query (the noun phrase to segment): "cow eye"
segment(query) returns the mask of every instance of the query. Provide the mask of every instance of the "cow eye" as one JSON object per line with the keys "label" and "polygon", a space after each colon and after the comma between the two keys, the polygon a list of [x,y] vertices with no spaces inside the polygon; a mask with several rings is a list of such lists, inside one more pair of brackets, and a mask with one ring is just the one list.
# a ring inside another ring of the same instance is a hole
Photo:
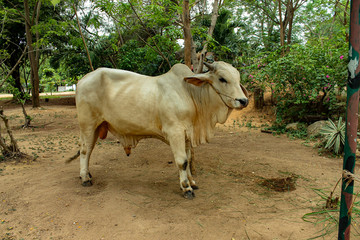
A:
{"label": "cow eye", "polygon": [[221,81],[219,82],[226,83],[228,82],[223,78],[218,79]]}

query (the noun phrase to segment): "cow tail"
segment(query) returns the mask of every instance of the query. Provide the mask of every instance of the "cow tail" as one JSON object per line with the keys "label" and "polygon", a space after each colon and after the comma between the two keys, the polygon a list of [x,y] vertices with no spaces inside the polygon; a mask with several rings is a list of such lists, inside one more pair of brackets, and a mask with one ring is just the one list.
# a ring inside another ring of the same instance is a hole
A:
{"label": "cow tail", "polygon": [[78,158],[80,155],[80,149],[76,154],[65,161],[66,165],[67,164]]}

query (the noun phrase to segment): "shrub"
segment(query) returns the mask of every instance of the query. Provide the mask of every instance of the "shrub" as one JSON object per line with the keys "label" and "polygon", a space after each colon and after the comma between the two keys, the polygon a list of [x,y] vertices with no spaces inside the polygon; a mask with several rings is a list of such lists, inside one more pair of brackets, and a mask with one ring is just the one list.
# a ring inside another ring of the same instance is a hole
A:
{"label": "shrub", "polygon": [[307,121],[307,116],[314,115],[326,117],[327,116],[341,113],[345,110],[344,105],[340,105],[336,93],[344,89],[347,77],[347,44],[345,40],[343,43],[336,45],[331,43],[327,43],[323,46],[319,45],[295,45],[291,46],[289,53],[282,57],[280,51],[269,53],[257,58],[253,65],[247,69],[248,75],[245,77],[249,85],[271,90],[276,104],[277,121],[282,123],[297,121]]}
{"label": "shrub", "polygon": [[326,124],[321,130],[320,133],[324,136],[325,148],[325,149],[332,150],[337,154],[342,153],[345,142],[345,122],[342,122],[342,117],[340,117],[336,125],[330,118],[327,122],[327,126]]}

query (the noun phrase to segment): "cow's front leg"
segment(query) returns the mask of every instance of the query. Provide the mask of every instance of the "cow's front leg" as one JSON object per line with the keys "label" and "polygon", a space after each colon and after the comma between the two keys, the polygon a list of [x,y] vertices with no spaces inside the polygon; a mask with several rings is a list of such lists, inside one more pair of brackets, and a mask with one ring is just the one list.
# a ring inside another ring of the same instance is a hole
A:
{"label": "cow's front leg", "polygon": [[192,174],[195,174],[194,162],[194,158],[193,147],[191,146],[191,142],[190,140],[186,140],[186,150],[188,162],[187,171],[188,179],[192,188],[195,190],[196,189],[198,189],[198,187],[196,184],[194,179],[193,178]]}
{"label": "cow's front leg", "polygon": [[184,193],[184,197],[188,199],[193,199],[195,196],[193,189],[189,180],[189,176],[188,173],[190,172],[189,168],[189,164],[185,147],[185,133],[183,132],[181,133],[180,133],[168,135],[170,146],[172,150],[177,167],[178,167],[180,179],[180,187]]}

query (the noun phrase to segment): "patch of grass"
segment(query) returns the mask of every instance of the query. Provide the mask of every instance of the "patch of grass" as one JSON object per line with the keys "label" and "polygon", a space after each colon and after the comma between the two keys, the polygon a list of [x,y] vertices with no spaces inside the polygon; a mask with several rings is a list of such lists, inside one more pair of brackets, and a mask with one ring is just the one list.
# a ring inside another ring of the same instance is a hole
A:
{"label": "patch of grass", "polygon": [[287,131],[288,138],[289,137],[293,139],[299,139],[306,140],[307,138],[307,128],[305,124],[299,124],[298,129],[296,130],[291,130]]}
{"label": "patch of grass", "polygon": [[254,125],[253,126],[253,121],[252,119],[248,120],[245,117],[241,122],[238,120],[233,120],[233,127],[240,127],[238,128],[246,127],[250,129],[251,129],[260,128],[258,127]]}
{"label": "patch of grass", "polygon": [[264,130],[268,131],[273,132],[273,135],[278,135],[287,133],[286,132],[286,127],[287,126],[283,125],[274,124],[274,125],[267,127],[264,128]]}
{"label": "patch of grass", "polygon": [[[308,213],[303,216],[302,219],[307,222],[312,223],[315,225],[321,225],[322,229],[317,233],[317,235],[308,239],[336,239],[338,231],[339,223],[340,202],[338,197],[333,197],[331,193],[323,189],[312,189],[320,198],[316,206],[311,213]],[[352,214],[352,228],[351,234],[355,237],[360,237],[360,232],[358,226],[360,215],[360,201],[358,201],[353,203]],[[358,196],[359,194],[355,195]]]}
{"label": "patch of grass", "polygon": [[284,124],[274,124],[274,125],[262,128],[263,133],[264,132],[271,133],[275,136],[286,134],[288,138],[292,139],[293,140],[298,139],[306,141],[302,144],[309,147],[315,146],[313,147],[320,148],[319,144],[309,144],[318,142],[318,138],[311,136],[310,138],[308,135],[307,128],[307,124],[303,123],[298,123],[296,129],[286,129],[286,125]]}
{"label": "patch of grass", "polygon": [[45,98],[49,99],[53,99],[64,98],[69,98],[69,96],[54,95],[44,95],[39,97],[41,98],[39,99],[47,99]]}
{"label": "patch of grass", "polygon": [[248,129],[254,128],[258,128],[258,127],[253,125],[252,122],[252,120],[248,120],[250,121],[246,122],[245,127],[250,128]]}
{"label": "patch of grass", "polygon": [[240,128],[244,126],[244,123],[240,123],[240,121],[238,120],[233,120],[233,127],[237,127],[236,126],[240,127]]}
{"label": "patch of grass", "polygon": [[13,120],[21,117],[19,116],[21,115],[11,115],[7,118],[10,120]]}

